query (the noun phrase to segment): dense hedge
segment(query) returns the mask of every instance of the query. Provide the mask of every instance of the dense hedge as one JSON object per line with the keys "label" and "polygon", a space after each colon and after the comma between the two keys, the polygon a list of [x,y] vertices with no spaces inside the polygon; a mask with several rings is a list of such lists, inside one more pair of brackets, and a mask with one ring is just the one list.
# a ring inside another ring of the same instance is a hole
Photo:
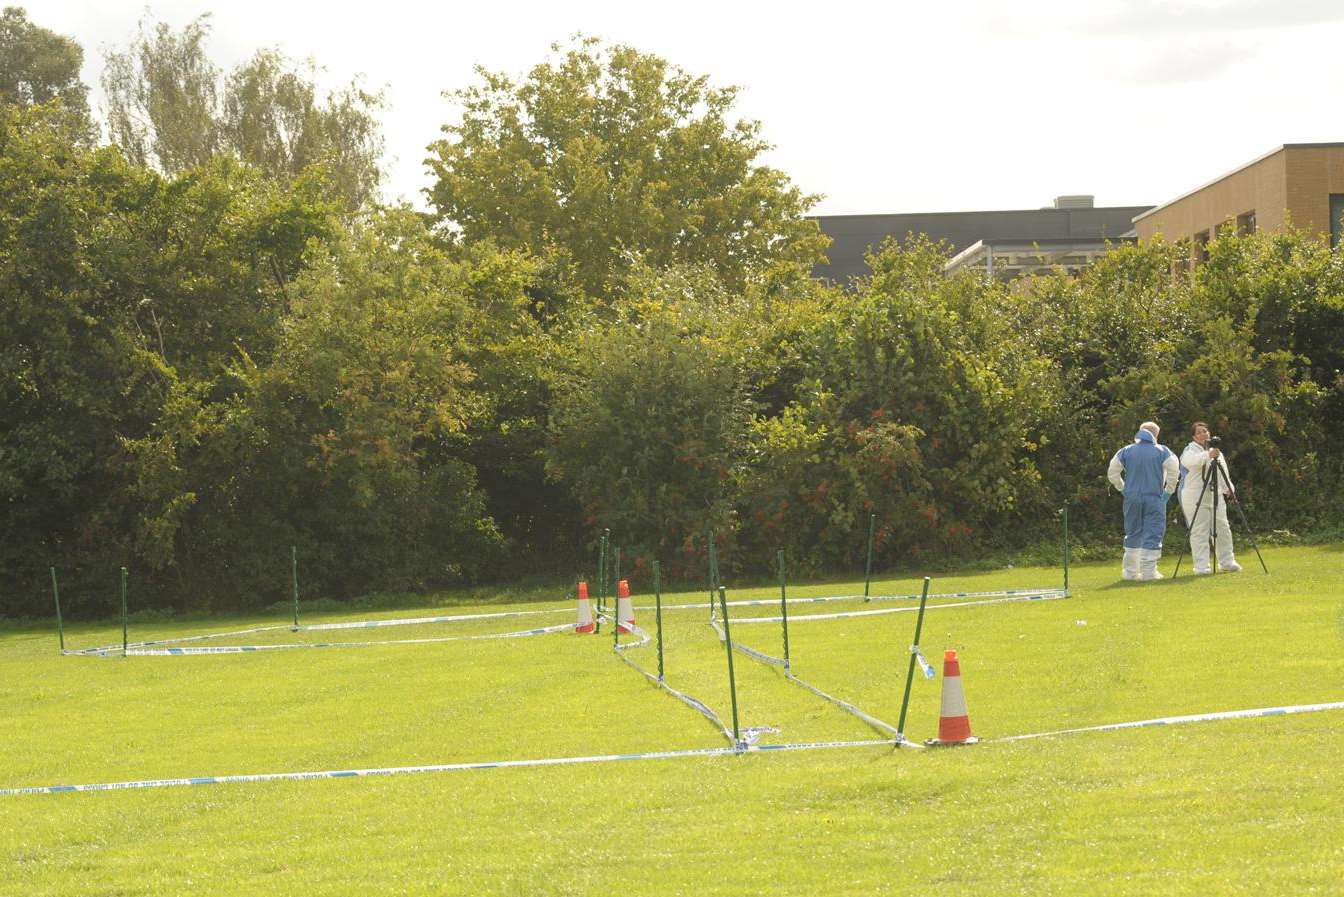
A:
{"label": "dense hedge", "polygon": [[116,566],[134,570],[139,606],[240,608],[282,599],[290,544],[304,556],[305,592],[332,595],[581,568],[598,533],[607,526],[637,572],[659,557],[674,574],[700,570],[710,529],[736,570],[764,570],[778,547],[814,571],[859,562],[869,513],[877,513],[880,566],[1015,548],[1055,533],[1055,510],[1067,501],[1083,534],[1100,539],[1118,528],[1118,504],[1102,479],[1107,458],[1149,417],[1164,424],[1164,440],[1179,450],[1194,418],[1224,434],[1242,494],[1261,528],[1336,526],[1344,516],[1344,255],[1296,234],[1218,238],[1207,263],[1187,272],[1182,249],[1160,243],[1120,247],[1078,277],[1054,275],[1004,285],[969,274],[943,276],[944,251],[922,240],[886,246],[871,259],[873,275],[850,292],[826,288],[787,263],[730,290],[710,269],[646,266],[635,257],[613,297],[571,297],[561,312],[542,299],[546,261],[436,232],[413,211],[390,208],[352,219],[327,204],[316,181],[280,188],[227,159],[172,179],[129,165],[116,151],[78,146],[39,108],[0,116],[0,615],[47,614],[47,566],[60,567],[73,614],[89,616],[111,609]]}

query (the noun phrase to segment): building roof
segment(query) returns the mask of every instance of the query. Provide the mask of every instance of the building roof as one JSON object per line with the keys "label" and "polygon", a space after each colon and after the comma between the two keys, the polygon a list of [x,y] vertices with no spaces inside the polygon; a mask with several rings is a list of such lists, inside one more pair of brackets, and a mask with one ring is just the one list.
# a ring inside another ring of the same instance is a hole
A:
{"label": "building roof", "polygon": [[1148,210],[1149,205],[1082,209],[1046,209],[926,213],[814,216],[823,232],[832,238],[827,263],[814,268],[814,275],[838,284],[847,284],[852,278],[871,274],[863,256],[890,236],[904,240],[908,234],[923,234],[936,241],[946,241],[954,256],[976,242],[1005,240],[1023,243],[1069,240],[1088,242],[1132,236],[1134,217]]}
{"label": "building roof", "polygon": [[1134,222],[1171,206],[1283,151],[1293,149],[1337,148],[1344,147],[1344,142],[1321,142],[1319,143],[1289,143],[1283,144],[1261,155],[1250,161],[1166,202],[1150,208],[1133,217]]}

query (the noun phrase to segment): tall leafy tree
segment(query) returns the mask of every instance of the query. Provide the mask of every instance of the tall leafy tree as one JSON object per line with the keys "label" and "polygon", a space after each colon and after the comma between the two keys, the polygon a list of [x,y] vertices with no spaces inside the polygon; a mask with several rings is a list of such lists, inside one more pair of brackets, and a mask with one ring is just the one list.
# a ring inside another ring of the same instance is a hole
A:
{"label": "tall leafy tree", "polygon": [[812,264],[826,244],[814,223],[801,217],[818,197],[803,194],[783,173],[759,162],[767,147],[758,122],[731,119],[737,88],[720,88],[658,57],[629,47],[582,39],[565,49],[554,44],[555,57],[534,67],[521,82],[479,68],[480,83],[449,95],[463,108],[460,122],[444,127],[447,137],[431,145],[427,163],[436,180],[428,192],[439,220],[469,241],[491,239],[504,246],[522,248],[549,261],[557,296],[576,289],[592,297],[611,299],[637,256],[655,269],[684,263],[709,266],[731,290],[782,264]]}
{"label": "tall leafy tree", "polygon": [[144,26],[128,48],[110,54],[103,79],[112,141],[134,161],[173,176],[223,153],[232,154],[277,180],[287,181],[314,164],[324,169],[331,193],[348,208],[358,208],[373,196],[379,183],[383,141],[376,115],[383,105],[382,94],[364,90],[357,82],[323,97],[316,84],[318,70],[314,64],[297,65],[275,49],[263,49],[227,75],[212,62],[205,49],[210,30],[208,16],[199,17],[177,32],[163,22],[146,31]]}
{"label": "tall leafy tree", "polygon": [[22,7],[6,7],[0,17],[0,103],[27,107],[59,100],[65,110],[67,123],[84,139],[91,140],[96,132],[89,115],[86,86],[80,78],[84,50],[73,40],[32,23]]}

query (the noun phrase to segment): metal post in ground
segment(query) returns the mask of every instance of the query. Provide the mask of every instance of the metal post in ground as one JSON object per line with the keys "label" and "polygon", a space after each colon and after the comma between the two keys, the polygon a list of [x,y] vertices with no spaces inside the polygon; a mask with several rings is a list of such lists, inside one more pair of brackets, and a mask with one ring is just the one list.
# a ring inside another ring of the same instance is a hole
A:
{"label": "metal post in ground", "polygon": [[874,539],[876,515],[870,513],[867,541],[865,573],[864,596],[865,603],[870,600],[870,583],[873,557]]}
{"label": "metal post in ground", "polygon": [[121,612],[123,627],[123,656],[126,656],[128,645],[128,624],[127,601],[127,585],[128,571],[124,566],[120,568],[120,586]]}
{"label": "metal post in ground", "polygon": [[786,674],[791,672],[791,668],[788,629],[785,559],[785,552],[781,548],[777,553],[777,566],[780,589],[781,614],[783,637],[783,651],[784,667]]}
{"label": "metal post in ground", "polygon": [[1064,591],[1067,595],[1069,587],[1069,573],[1070,551],[1068,507],[1066,503],[1061,509],[1062,521],[1062,541],[1063,581]]}
{"label": "metal post in ground", "polygon": [[904,730],[914,671],[916,666],[923,620],[931,581],[929,577],[923,577],[923,588],[917,618],[914,640],[910,649],[910,657],[901,709],[898,721],[896,738],[899,743],[905,741]]}
{"label": "metal post in ground", "polygon": [[664,653],[661,614],[660,567],[658,560],[652,561],[653,581],[655,596],[656,622],[658,665],[658,680],[661,684],[664,680]]}
{"label": "metal post in ground", "polygon": [[594,633],[600,633],[601,618],[604,608],[604,590],[607,534],[609,530],[605,530],[599,541],[599,554],[597,574],[597,593],[596,598],[597,610]]}
{"label": "metal post in ground", "polygon": [[709,618],[712,622],[715,618],[715,602],[719,585],[719,576],[715,535],[711,529],[708,533],[707,551],[709,595]]}
{"label": "metal post in ground", "polygon": [[299,627],[299,592],[297,558],[297,551],[296,546],[291,546],[291,572],[293,607],[293,631],[298,631]]}
{"label": "metal post in ground", "polygon": [[58,633],[61,653],[64,654],[65,650],[64,643],[63,622],[60,604],[56,570],[54,566],[51,566],[50,572],[58,626]]}
{"label": "metal post in ground", "polygon": [[743,745],[740,736],[733,656],[733,649],[730,632],[725,589],[719,585],[718,594],[722,618],[727,656],[732,714],[734,747],[741,749]]}

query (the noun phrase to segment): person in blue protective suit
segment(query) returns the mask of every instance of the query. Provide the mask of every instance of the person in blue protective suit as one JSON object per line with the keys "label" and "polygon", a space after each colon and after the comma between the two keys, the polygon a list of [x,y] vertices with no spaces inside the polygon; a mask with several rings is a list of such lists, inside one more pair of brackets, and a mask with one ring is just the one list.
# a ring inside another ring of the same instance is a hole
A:
{"label": "person in blue protective suit", "polygon": [[1113,457],[1108,467],[1107,478],[1124,496],[1125,533],[1122,578],[1130,580],[1153,580],[1163,578],[1157,570],[1166,526],[1166,505],[1178,485],[1180,465],[1176,455],[1167,447],[1157,442],[1161,430],[1156,423],[1150,421],[1142,424],[1132,444],[1120,449]]}

